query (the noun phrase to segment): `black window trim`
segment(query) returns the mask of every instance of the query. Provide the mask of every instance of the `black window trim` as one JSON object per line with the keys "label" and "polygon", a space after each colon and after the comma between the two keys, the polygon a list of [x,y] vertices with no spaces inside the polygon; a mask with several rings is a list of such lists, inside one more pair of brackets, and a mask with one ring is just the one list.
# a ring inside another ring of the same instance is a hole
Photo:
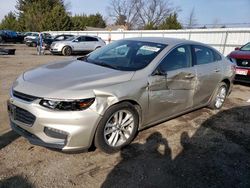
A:
{"label": "black window trim", "polygon": [[[220,54],[210,47],[198,44],[192,44],[191,47],[193,61],[193,65],[195,66],[206,65],[208,64],[217,62],[222,60],[222,58]],[[211,50],[213,57],[213,62],[208,63],[204,64],[197,64],[197,60],[195,52],[195,46],[200,46],[204,48],[206,48],[210,50]],[[220,57],[221,59],[220,60],[216,60],[215,57],[215,53],[217,53]]]}
{"label": "black window trim", "polygon": [[[195,66],[194,61],[194,59],[192,51],[192,44],[188,43],[182,43],[177,45],[176,45],[169,50],[168,51],[160,60],[153,71],[152,70],[151,76],[155,75],[155,73],[159,67],[162,62],[166,57],[167,56],[175,49],[182,46],[188,46],[190,47],[191,57],[191,65],[188,67],[185,68],[190,68]],[[168,46],[167,44],[166,48]],[[176,70],[178,70],[177,68]],[[175,71],[174,69],[173,71]]]}

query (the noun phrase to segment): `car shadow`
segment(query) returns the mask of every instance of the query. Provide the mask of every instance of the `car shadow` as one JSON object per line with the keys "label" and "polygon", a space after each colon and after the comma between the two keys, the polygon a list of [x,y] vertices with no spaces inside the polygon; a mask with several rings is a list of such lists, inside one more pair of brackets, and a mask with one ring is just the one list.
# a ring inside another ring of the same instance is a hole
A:
{"label": "car shadow", "polygon": [[14,176],[7,179],[1,180],[0,183],[0,187],[3,188],[34,188],[34,187],[28,180],[23,177],[19,175],[18,176]]}
{"label": "car shadow", "polygon": [[11,131],[8,132],[0,136],[0,150],[10,144],[19,137],[20,137],[18,134],[11,130]]}
{"label": "car shadow", "polygon": [[203,122],[196,132],[191,136],[185,130],[180,134],[179,143],[182,149],[177,156],[173,157],[172,152],[167,139],[159,132],[152,133],[146,140],[145,144],[135,143],[128,146],[121,151],[121,161],[110,171],[101,187],[156,187],[250,187],[250,106],[237,107],[219,112]]}

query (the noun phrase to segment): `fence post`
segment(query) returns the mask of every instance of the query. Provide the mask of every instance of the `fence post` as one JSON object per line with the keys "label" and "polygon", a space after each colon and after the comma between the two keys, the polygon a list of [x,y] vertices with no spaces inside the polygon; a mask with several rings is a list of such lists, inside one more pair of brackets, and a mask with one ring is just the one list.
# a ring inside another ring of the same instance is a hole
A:
{"label": "fence post", "polygon": [[223,55],[225,55],[224,52],[225,54],[225,50],[227,42],[228,35],[228,31],[226,31],[226,34],[223,46]]}

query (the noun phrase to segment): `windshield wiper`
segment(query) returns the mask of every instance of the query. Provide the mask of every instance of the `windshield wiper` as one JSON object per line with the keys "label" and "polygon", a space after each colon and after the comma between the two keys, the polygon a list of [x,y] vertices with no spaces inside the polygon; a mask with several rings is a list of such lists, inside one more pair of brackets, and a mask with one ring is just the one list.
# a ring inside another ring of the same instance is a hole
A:
{"label": "windshield wiper", "polygon": [[115,69],[117,69],[117,67],[103,62],[93,62],[91,60],[91,63],[93,63],[93,64],[101,66],[110,68]]}
{"label": "windshield wiper", "polygon": [[101,66],[110,68],[118,70],[117,69],[119,68],[117,66],[111,65],[104,62],[99,61],[95,61],[91,59],[88,59],[88,55],[85,56],[77,58],[77,60],[78,60],[90,63]]}

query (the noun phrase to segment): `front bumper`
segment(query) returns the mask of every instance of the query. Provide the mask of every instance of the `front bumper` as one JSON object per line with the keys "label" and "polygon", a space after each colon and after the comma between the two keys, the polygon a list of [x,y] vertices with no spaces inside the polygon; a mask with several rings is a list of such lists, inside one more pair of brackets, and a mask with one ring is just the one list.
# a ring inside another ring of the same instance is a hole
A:
{"label": "front bumper", "polygon": [[62,54],[62,51],[60,49],[56,48],[50,48],[50,52],[53,54]]}
{"label": "front bumper", "polygon": [[[59,149],[66,151],[73,151],[78,150],[87,149],[91,146],[97,125],[101,118],[99,114],[90,109],[87,109],[83,111],[56,111],[48,109],[39,105],[40,98],[32,102],[28,102],[12,96],[11,97],[8,103],[8,108],[11,125],[12,129],[29,140],[33,144]],[[34,122],[29,120],[33,118]],[[18,109],[19,111],[15,110]]]}

